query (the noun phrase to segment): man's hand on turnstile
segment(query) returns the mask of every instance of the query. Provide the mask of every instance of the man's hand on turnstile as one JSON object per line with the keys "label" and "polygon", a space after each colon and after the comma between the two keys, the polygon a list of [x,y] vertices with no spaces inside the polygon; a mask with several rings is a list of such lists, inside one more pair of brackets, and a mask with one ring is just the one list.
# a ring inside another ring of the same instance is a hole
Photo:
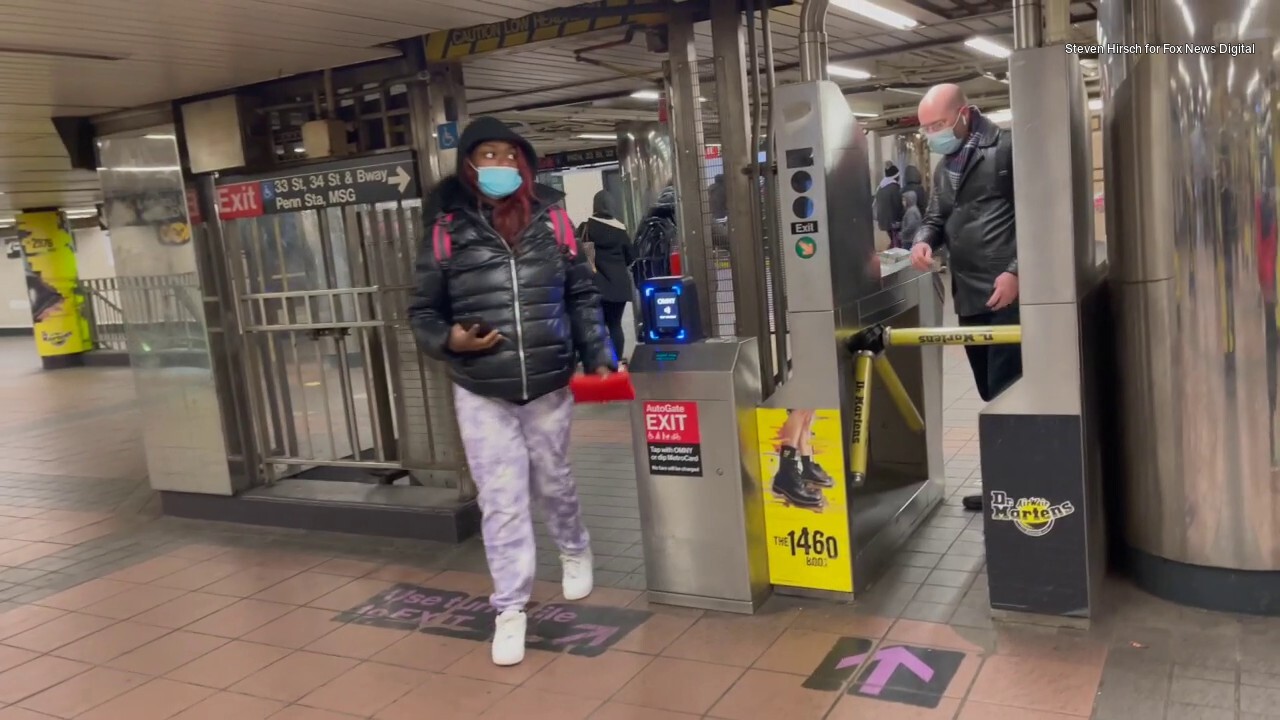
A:
{"label": "man's hand on turnstile", "polygon": [[931,246],[926,242],[916,242],[911,249],[911,258],[912,266],[916,269],[923,272],[930,271],[933,267],[933,252]]}

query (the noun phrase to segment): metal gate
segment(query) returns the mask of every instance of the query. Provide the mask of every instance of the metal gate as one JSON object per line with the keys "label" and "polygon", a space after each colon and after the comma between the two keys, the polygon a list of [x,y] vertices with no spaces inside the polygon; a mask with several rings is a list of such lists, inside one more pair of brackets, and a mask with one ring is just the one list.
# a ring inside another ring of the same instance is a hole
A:
{"label": "metal gate", "polygon": [[347,479],[361,474],[388,482],[407,471],[434,484],[455,485],[462,462],[452,416],[451,396],[441,368],[418,353],[405,316],[417,241],[421,234],[421,201],[416,200],[307,210],[228,221],[224,229],[239,321],[244,338],[244,362],[260,465],[267,482],[319,468],[329,469],[316,477]]}

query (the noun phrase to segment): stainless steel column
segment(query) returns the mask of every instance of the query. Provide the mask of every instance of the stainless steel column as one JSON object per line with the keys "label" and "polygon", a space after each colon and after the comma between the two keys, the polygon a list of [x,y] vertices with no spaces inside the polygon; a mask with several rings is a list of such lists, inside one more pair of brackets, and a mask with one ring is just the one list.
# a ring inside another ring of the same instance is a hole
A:
{"label": "stainless steel column", "polygon": [[705,140],[700,103],[701,95],[693,17],[693,5],[688,3],[675,6],[668,28],[669,62],[666,68],[667,84],[667,99],[671,117],[670,126],[674,149],[675,180],[677,200],[677,225],[680,236],[684,274],[694,278],[704,288],[699,297],[699,310],[702,328],[713,328],[712,293],[714,278],[709,272],[708,265],[710,234],[708,219],[701,209],[703,195],[701,165]]}
{"label": "stainless steel column", "polygon": [[[401,364],[404,370],[399,373],[397,391],[405,395],[407,401],[400,404],[407,409],[400,423],[402,462],[409,468],[436,466],[457,468],[456,474],[412,470],[414,477],[425,485],[457,486],[463,498],[475,497],[475,488],[467,470],[454,410],[452,388],[445,365],[423,357],[421,373],[417,357],[419,351],[411,330],[406,325],[396,329],[395,344],[401,355],[411,359]],[[461,65],[457,63],[439,64],[426,64],[426,79],[409,83],[409,96],[413,139],[424,196],[441,180],[455,172],[458,151],[441,149],[437,132],[441,125],[454,120],[460,133],[467,120],[466,98]],[[434,218],[423,217],[423,226],[434,222]]]}
{"label": "stainless steel column", "polygon": [[[749,176],[742,171],[754,160],[759,150],[750,145],[749,114],[750,103],[746,87],[745,40],[743,18],[735,3],[712,3],[711,16],[713,50],[715,55],[716,95],[728,209],[728,228],[737,337],[754,337],[758,341],[761,367],[772,368],[773,349],[767,323],[768,311],[762,242],[758,231],[761,221],[752,198],[760,196],[761,188],[753,187]],[[766,396],[771,390],[771,379],[765,386]]]}
{"label": "stainless steel column", "polygon": [[[1275,261],[1276,173],[1280,141],[1277,118],[1280,3],[1252,0],[1109,0],[1099,9],[1105,43],[1164,45],[1160,53],[1103,56],[1108,244],[1116,287],[1116,312],[1126,512],[1126,534],[1138,582],[1172,600],[1246,612],[1280,613],[1275,585],[1280,579],[1280,456],[1274,418],[1278,361]],[[1216,53],[1167,51],[1184,42],[1214,46]]]}

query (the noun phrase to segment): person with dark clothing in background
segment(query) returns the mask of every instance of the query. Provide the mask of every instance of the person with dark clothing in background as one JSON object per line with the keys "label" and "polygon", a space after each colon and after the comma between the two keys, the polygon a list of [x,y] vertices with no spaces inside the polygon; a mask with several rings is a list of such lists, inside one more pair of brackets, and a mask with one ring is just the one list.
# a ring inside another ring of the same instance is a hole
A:
{"label": "person with dark clothing in background", "polygon": [[727,217],[728,213],[727,200],[727,190],[724,180],[723,174],[717,174],[712,183],[708,188],[708,201],[713,219],[721,219]]}
{"label": "person with dark clothing in background", "polygon": [[[962,89],[953,83],[934,86],[920,102],[918,116],[932,152],[945,156],[934,169],[929,204],[911,250],[912,265],[923,272],[932,269],[933,252],[946,246],[949,250],[955,311],[962,326],[1015,325],[1020,324],[1018,266],[1012,171],[1012,137],[970,105]],[[1023,374],[1020,345],[965,347],[980,397],[990,402]],[[964,497],[964,507],[974,511],[982,509],[982,495]]]}
{"label": "person with dark clothing in background", "polygon": [[904,191],[902,196],[904,207],[901,234],[903,248],[910,248],[914,240],[914,236],[922,224],[922,214],[917,202],[917,193],[913,191]]}
{"label": "person with dark clothing in background", "polygon": [[[916,165],[908,165],[903,172],[903,177],[902,190],[904,194],[907,192],[914,192],[916,196],[917,207],[923,209],[928,207],[929,194],[927,189],[923,182],[921,171]],[[910,237],[906,237],[904,232],[904,241],[910,242]]]}
{"label": "person with dark clothing in background", "polygon": [[586,373],[606,375],[618,368],[602,317],[599,292],[586,257],[577,247],[567,215],[558,206],[564,194],[534,181],[537,157],[531,144],[495,117],[474,118],[460,138],[456,174],[438,183],[424,204],[427,231],[416,258],[416,281],[407,315],[420,351],[448,365],[459,432],[478,493],[485,551],[494,588],[489,602],[497,614],[490,656],[496,665],[514,665],[524,660],[528,607],[534,587],[537,558],[532,506],[537,501],[561,558],[563,598],[580,601],[593,591],[593,558],[568,455],[574,404],[569,385],[580,363]]}
{"label": "person with dark clothing in background", "polygon": [[901,223],[904,212],[899,169],[891,162],[886,162],[884,176],[876,192],[874,201],[877,223],[880,229],[888,234],[890,239],[890,247],[897,248],[901,246]]}
{"label": "person with dark clothing in background", "polygon": [[593,215],[583,226],[582,239],[594,248],[595,281],[600,291],[603,312],[615,352],[620,362],[625,356],[625,336],[622,324],[626,306],[633,299],[633,287],[630,270],[635,258],[635,253],[627,228],[616,218],[612,208],[612,197],[606,191],[600,191],[593,198]]}

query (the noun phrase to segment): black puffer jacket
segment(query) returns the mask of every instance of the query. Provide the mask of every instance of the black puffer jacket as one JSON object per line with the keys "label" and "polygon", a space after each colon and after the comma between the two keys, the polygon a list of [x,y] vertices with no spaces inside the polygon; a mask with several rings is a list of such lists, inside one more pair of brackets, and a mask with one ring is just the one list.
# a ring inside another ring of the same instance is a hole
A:
{"label": "black puffer jacket", "polygon": [[[539,185],[532,221],[512,250],[493,227],[477,199],[456,176],[439,183],[425,204],[430,216],[451,214],[452,251],[447,259],[437,261],[429,229],[418,252],[416,288],[408,312],[419,347],[428,355],[447,362],[454,383],[481,396],[516,402],[529,401],[566,387],[580,361],[589,373],[601,367],[616,368],[593,274],[583,251],[571,258],[557,243],[546,211],[564,196],[552,188]],[[476,320],[497,330],[505,339],[494,348],[480,353],[455,354],[446,348],[453,323]],[[485,118],[474,121],[464,134],[459,147],[460,164],[481,141],[500,139],[519,144],[535,168],[537,160],[530,145],[495,119]]]}

